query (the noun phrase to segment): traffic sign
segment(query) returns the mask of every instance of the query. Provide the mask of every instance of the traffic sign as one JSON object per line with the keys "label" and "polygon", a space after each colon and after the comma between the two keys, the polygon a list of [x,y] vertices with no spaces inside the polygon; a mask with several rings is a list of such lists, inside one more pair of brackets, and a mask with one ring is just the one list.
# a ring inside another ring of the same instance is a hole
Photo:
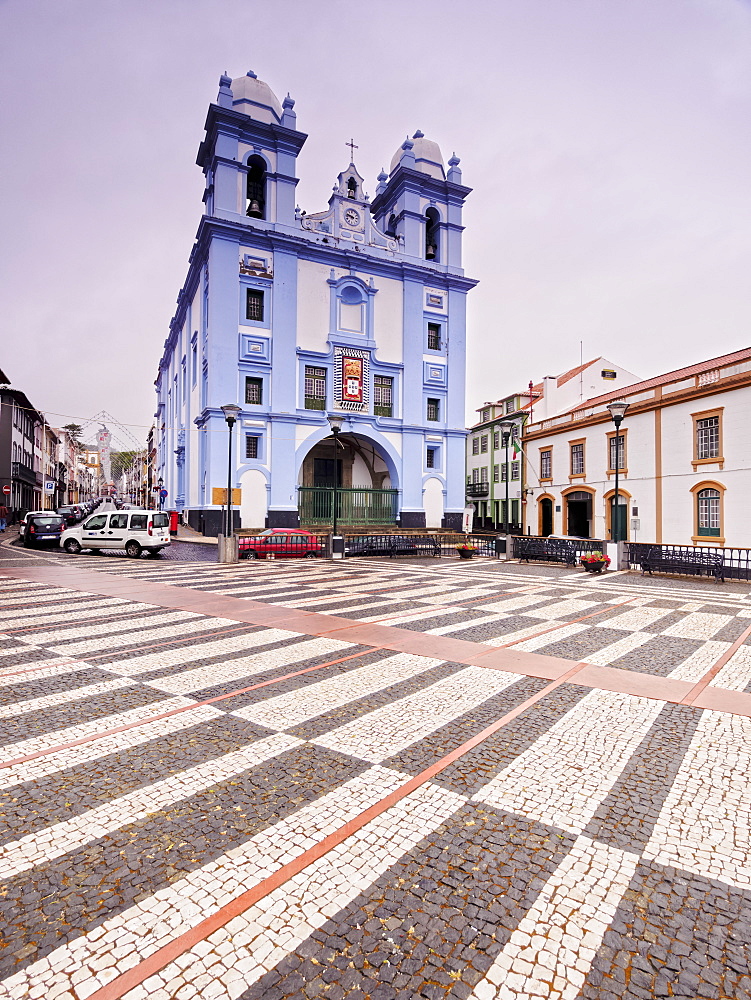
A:
{"label": "traffic sign", "polygon": [[160,497],[163,499],[167,497],[168,496],[168,492],[165,488],[160,491]]}
{"label": "traffic sign", "polygon": [[45,492],[49,493],[53,493],[55,490],[55,481],[45,481]]}
{"label": "traffic sign", "polygon": [[6,486],[3,486],[2,492],[8,496],[11,492],[11,487],[8,485],[4,485]]}

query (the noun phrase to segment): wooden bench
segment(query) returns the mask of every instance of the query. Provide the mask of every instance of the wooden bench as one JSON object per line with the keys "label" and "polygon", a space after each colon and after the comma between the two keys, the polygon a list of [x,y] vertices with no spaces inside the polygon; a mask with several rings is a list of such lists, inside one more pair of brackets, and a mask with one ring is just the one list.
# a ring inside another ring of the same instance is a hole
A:
{"label": "wooden bench", "polygon": [[514,540],[514,556],[521,561],[537,560],[551,562],[558,562],[568,565],[576,565],[577,557],[576,548],[571,542],[561,539],[545,539],[517,537]]}
{"label": "wooden bench", "polygon": [[666,548],[655,546],[641,556],[640,563],[643,574],[648,572],[651,576],[653,571],[687,575],[713,575],[715,579],[724,583],[724,565],[723,558],[720,554],[691,550]]}

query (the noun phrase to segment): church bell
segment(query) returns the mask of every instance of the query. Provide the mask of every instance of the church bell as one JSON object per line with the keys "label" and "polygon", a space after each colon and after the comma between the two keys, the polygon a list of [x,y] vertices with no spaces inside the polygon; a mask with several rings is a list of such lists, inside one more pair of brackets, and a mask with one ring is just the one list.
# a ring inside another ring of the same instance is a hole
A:
{"label": "church bell", "polygon": [[436,245],[428,244],[426,248],[426,259],[431,260],[435,259],[436,255]]}
{"label": "church bell", "polygon": [[247,212],[247,216],[257,218],[262,218],[263,214],[261,210],[260,203],[255,199],[251,199]]}

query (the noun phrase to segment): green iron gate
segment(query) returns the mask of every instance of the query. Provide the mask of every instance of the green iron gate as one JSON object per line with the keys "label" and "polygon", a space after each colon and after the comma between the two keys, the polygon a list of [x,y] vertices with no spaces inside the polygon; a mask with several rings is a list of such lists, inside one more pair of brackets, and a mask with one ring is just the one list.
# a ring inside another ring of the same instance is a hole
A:
{"label": "green iron gate", "polygon": [[396,523],[398,512],[398,490],[392,489],[378,490],[374,489],[319,487],[298,487],[298,507],[301,524],[329,524],[333,523],[334,497],[337,493],[337,521],[343,525],[391,524]]}

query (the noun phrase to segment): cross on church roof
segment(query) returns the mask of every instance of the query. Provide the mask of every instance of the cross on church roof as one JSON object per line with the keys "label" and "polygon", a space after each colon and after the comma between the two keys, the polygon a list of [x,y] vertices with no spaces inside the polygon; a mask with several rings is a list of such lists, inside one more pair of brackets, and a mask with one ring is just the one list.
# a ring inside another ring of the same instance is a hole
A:
{"label": "cross on church roof", "polygon": [[354,156],[354,150],[360,147],[354,143],[353,139],[352,139],[344,144],[350,147],[351,153],[351,162],[354,162],[353,158]]}

